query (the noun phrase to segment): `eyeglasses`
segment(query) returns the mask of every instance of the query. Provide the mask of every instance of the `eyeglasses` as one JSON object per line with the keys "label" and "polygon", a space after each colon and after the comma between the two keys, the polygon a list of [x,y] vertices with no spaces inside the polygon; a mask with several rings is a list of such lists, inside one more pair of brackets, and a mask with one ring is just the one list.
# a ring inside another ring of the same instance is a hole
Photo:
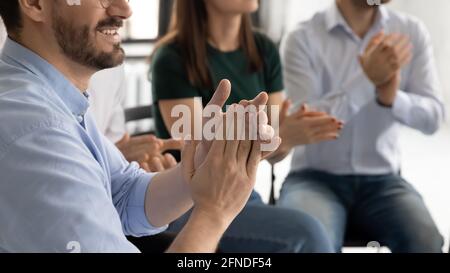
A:
{"label": "eyeglasses", "polygon": [[[107,9],[117,0],[99,0],[100,3],[103,8]],[[131,0],[126,0],[127,3],[131,2],[129,1]]]}

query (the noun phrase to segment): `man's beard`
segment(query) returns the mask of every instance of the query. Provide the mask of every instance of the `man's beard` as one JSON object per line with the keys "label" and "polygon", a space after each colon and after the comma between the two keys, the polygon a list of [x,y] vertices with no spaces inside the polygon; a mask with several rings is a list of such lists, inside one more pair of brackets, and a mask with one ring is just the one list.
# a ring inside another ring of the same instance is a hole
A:
{"label": "man's beard", "polygon": [[[59,16],[56,11],[53,16],[53,29],[55,37],[63,53],[73,61],[84,66],[97,70],[101,70],[116,67],[124,62],[125,54],[119,43],[115,44],[112,52],[103,52],[96,49],[95,42],[91,38],[89,26],[80,27],[76,27],[71,23]],[[122,25],[122,21],[112,17],[99,23],[96,29],[100,27],[110,26],[121,27]]]}

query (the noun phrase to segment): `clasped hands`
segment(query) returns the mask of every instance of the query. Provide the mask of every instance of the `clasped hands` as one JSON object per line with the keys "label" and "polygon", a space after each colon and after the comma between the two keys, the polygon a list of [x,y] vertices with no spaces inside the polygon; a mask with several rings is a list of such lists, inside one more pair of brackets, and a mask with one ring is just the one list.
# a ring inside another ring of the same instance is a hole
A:
{"label": "clasped hands", "polygon": [[401,34],[395,33],[387,35],[382,32],[380,32],[372,38],[364,52],[359,58],[361,66],[365,74],[376,87],[377,96],[378,102],[387,107],[392,107],[396,98],[399,88],[401,80],[401,69],[411,61],[413,55],[412,53],[413,47],[408,36]]}

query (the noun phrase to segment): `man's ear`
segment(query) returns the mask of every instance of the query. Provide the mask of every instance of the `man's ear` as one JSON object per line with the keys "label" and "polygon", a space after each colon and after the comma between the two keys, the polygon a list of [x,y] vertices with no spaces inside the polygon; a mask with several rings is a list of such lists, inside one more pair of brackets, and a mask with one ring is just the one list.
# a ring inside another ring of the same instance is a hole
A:
{"label": "man's ear", "polygon": [[22,13],[25,18],[27,18],[32,21],[37,22],[44,22],[46,17],[44,12],[46,8],[48,8],[49,5],[52,0],[51,1],[45,0],[18,0],[19,2],[20,8]]}

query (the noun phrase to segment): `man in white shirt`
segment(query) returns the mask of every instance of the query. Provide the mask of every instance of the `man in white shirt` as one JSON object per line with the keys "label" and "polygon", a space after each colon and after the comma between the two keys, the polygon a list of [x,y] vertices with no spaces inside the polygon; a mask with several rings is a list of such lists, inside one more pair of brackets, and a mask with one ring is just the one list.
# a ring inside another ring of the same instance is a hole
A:
{"label": "man in white shirt", "polygon": [[126,93],[126,86],[124,64],[118,67],[104,70],[96,73],[91,79],[89,87],[89,92],[90,110],[96,120],[97,126],[105,135],[108,139],[114,143],[116,143],[121,140],[126,133],[124,108],[124,104]]}
{"label": "man in white shirt", "polygon": [[7,35],[6,32],[6,30],[2,21],[1,19],[0,21],[0,50],[2,49]]}
{"label": "man in white shirt", "polygon": [[431,40],[425,26],[415,18],[389,10],[383,6],[370,6],[365,0],[337,0],[329,9],[316,15],[310,21],[303,23],[286,38],[283,51],[285,82],[289,96],[296,103],[306,103],[337,117],[346,123],[339,140],[310,146],[295,151],[291,173],[284,184],[279,204],[284,207],[295,208],[316,217],[324,224],[337,252],[342,247],[346,230],[353,228],[388,247],[394,252],[442,252],[443,240],[421,197],[414,188],[400,176],[401,166],[398,138],[400,127],[406,126],[430,135],[436,132],[444,119],[444,110],[440,86],[435,66]]}
{"label": "man in white shirt", "polygon": [[172,140],[161,140],[152,135],[148,135],[132,137],[127,133],[125,123],[124,102],[126,95],[126,83],[124,65],[118,67],[97,72],[91,79],[89,89],[90,112],[93,115],[99,129],[111,142],[115,143],[118,148],[129,162],[138,162],[143,169],[150,172],[162,171],[174,167],[177,163],[173,156],[165,152],[169,150],[180,150],[182,147],[182,141]]}

